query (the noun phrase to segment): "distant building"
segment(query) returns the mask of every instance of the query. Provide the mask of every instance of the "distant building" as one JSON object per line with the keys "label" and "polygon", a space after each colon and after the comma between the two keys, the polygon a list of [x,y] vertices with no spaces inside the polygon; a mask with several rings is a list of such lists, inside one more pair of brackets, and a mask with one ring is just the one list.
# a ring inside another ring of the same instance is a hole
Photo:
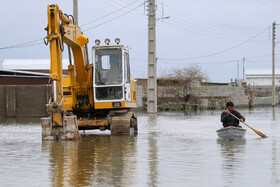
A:
{"label": "distant building", "polygon": [[42,73],[25,71],[7,70],[0,69],[0,85],[43,85],[50,84],[49,74],[47,73]]}
{"label": "distant building", "polygon": [[[272,85],[272,70],[270,69],[260,69],[256,70],[247,70],[245,71],[247,84],[248,85],[256,87],[271,87]],[[276,87],[279,87],[280,85],[280,69],[277,69],[275,72],[275,83]]]}
{"label": "distant building", "polygon": [[[48,59],[5,59],[3,63],[1,64],[0,65],[0,85],[42,85],[49,84],[51,83],[49,78],[50,64],[50,60]],[[69,62],[68,59],[63,59],[63,73],[64,75],[68,75],[68,66]]]}
{"label": "distant building", "polygon": [[[27,71],[32,72],[49,73],[50,69],[50,59],[5,59],[3,63],[1,64],[0,65],[0,69],[3,70],[8,70]],[[67,75],[68,73],[68,68],[69,60],[67,59],[63,59],[63,74]]]}

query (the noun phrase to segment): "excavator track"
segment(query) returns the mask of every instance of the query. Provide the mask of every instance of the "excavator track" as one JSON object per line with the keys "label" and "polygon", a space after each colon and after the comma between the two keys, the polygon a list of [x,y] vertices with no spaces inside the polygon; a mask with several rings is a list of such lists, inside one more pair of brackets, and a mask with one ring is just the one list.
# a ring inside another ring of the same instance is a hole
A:
{"label": "excavator track", "polygon": [[111,134],[114,135],[129,135],[134,134],[135,136],[138,132],[138,128],[137,119],[136,115],[132,112],[119,113],[117,112],[110,112],[108,119],[110,126]]}

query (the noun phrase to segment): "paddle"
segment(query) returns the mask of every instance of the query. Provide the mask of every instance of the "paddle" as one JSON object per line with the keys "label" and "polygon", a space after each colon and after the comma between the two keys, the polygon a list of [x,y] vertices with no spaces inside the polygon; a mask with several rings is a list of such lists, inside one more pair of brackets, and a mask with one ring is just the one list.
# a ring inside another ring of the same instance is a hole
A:
{"label": "paddle", "polygon": [[[261,132],[253,128],[244,122],[242,122],[243,123],[248,127],[251,129],[257,134],[263,138],[267,138],[267,136]],[[235,114],[229,113],[230,114],[235,118],[239,120],[241,122],[239,118],[234,115]]]}

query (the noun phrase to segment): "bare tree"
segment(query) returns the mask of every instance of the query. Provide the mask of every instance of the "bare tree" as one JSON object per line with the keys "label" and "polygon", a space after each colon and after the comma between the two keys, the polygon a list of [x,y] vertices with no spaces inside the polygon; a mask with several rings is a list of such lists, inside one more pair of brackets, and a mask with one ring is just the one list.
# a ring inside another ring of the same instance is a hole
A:
{"label": "bare tree", "polygon": [[160,93],[159,94],[164,97],[172,97],[174,101],[182,101],[187,102],[191,100],[192,99],[195,92],[200,84],[200,82],[208,79],[206,74],[199,65],[195,64],[190,65],[183,68],[174,68],[170,70],[166,70],[163,74],[162,72],[162,78],[159,78],[159,86],[161,86]]}

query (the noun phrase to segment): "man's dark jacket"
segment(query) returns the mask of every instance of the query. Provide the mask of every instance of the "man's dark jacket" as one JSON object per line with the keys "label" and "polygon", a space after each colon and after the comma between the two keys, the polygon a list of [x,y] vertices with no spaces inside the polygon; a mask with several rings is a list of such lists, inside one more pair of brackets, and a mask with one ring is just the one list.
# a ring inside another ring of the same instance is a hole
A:
{"label": "man's dark jacket", "polygon": [[[226,112],[222,112],[221,117],[221,122],[222,122],[224,127],[232,126],[236,126],[235,127],[239,126],[239,120],[238,120],[231,115],[230,114],[228,115],[227,116]],[[245,119],[238,111],[234,110],[231,113],[240,119],[243,119],[245,122]]]}

